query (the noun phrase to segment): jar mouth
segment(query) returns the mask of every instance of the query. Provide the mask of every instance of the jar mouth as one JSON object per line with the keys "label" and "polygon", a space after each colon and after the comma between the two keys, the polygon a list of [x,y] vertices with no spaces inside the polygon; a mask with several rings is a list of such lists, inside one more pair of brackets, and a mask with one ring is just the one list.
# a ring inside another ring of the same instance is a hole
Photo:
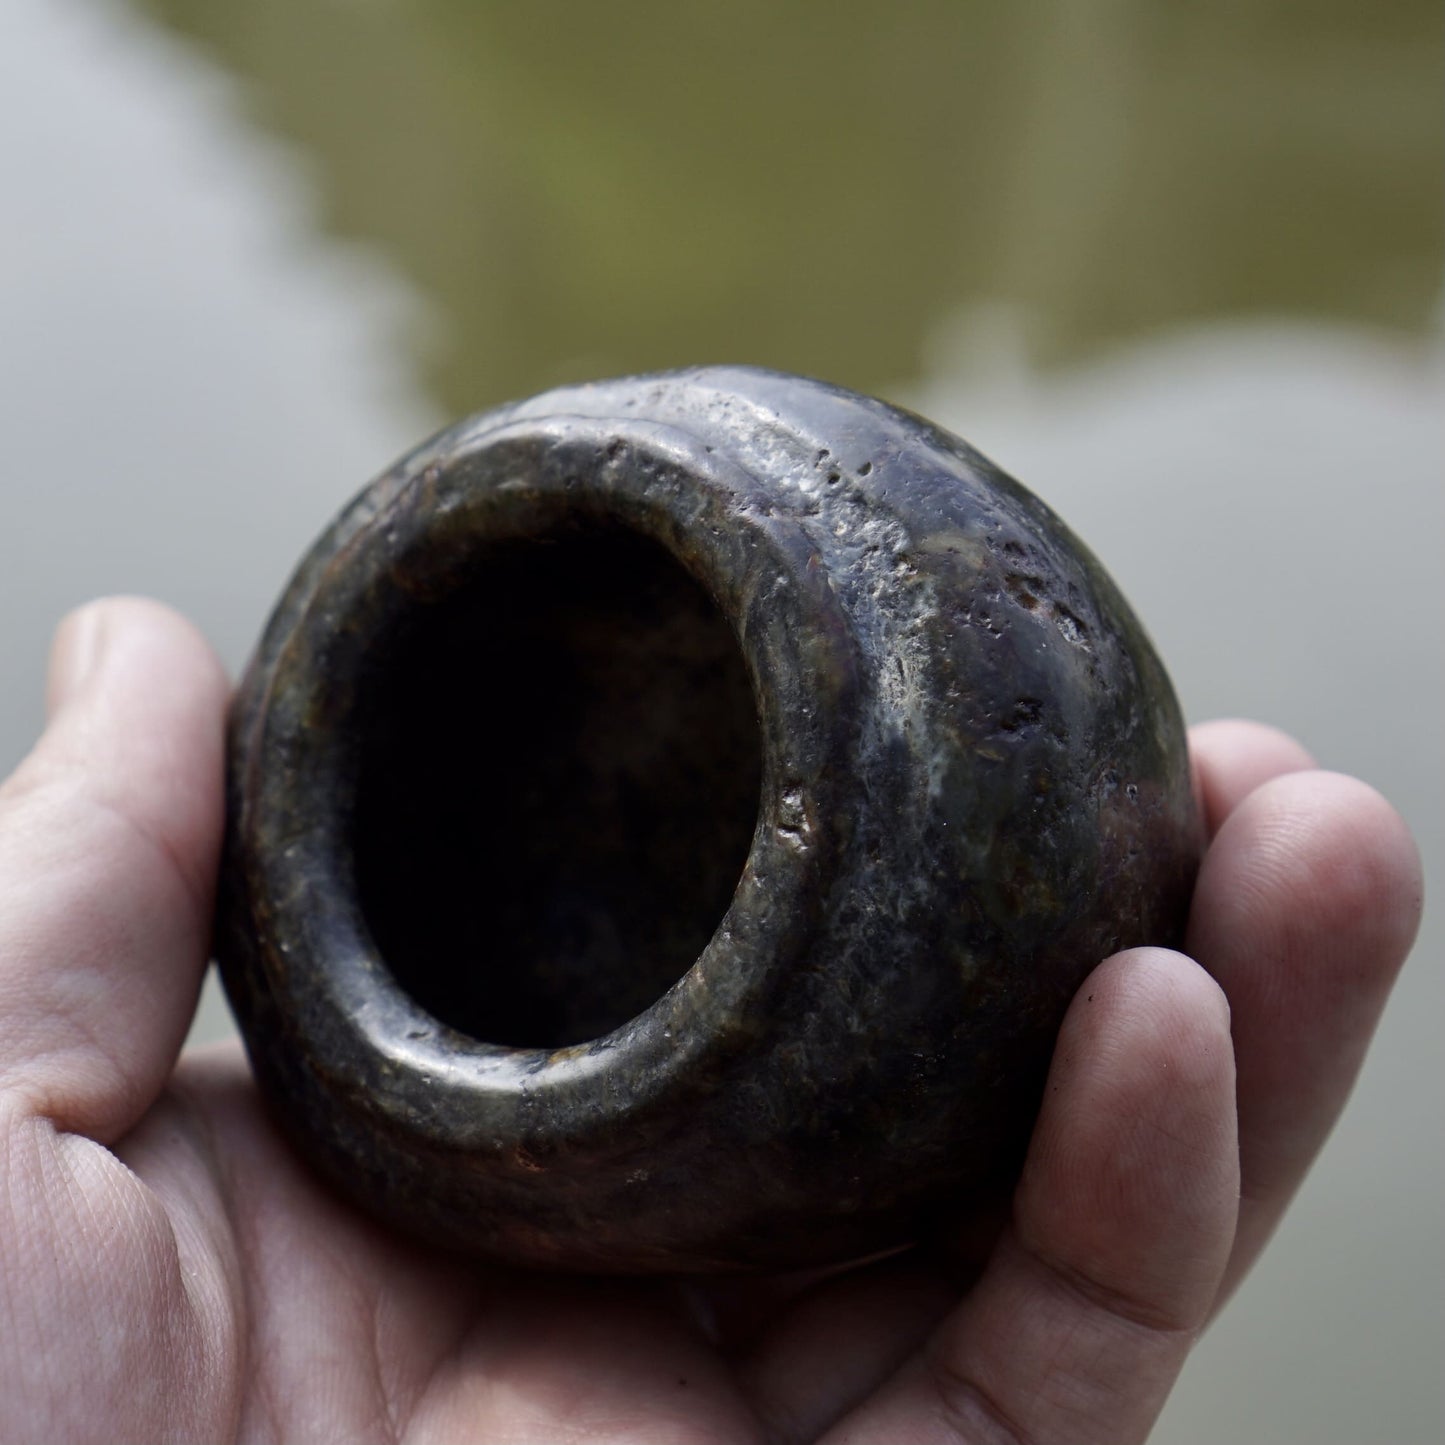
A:
{"label": "jar mouth", "polygon": [[[325,1038],[329,1085],[360,1109],[459,1149],[535,1137],[542,1115],[574,1144],[672,1112],[700,1064],[752,1046],[773,1024],[770,1004],[796,965],[837,861],[840,822],[829,798],[850,747],[848,694],[858,685],[848,629],[804,531],[744,472],[675,427],[562,416],[447,432],[368,493],[317,546],[273,623],[268,696],[247,746],[246,837],[284,837],[285,847],[247,850],[246,877],[270,933],[268,983],[299,1033]],[[474,907],[444,870],[456,838],[481,825],[484,886]],[[530,784],[517,750],[538,765],[549,746],[595,748],[560,778],[543,779],[540,812],[519,817]],[[649,850],[649,868],[590,878],[623,837]],[[489,686],[502,685],[536,706],[524,717],[489,708]],[[470,728],[479,751],[466,778],[447,777]],[[554,975],[541,991],[526,973],[544,956]],[[613,755],[596,751],[598,729],[614,728]],[[663,778],[646,779],[660,752],[671,755]],[[676,927],[648,914],[668,901]],[[471,639],[465,663],[448,652]]]}
{"label": "jar mouth", "polygon": [[358,731],[358,769],[350,845],[361,912],[391,975],[407,994],[443,1024],[486,1043],[551,1050],[590,1043],[644,1012],[692,967],[728,908],[751,847],[759,811],[762,759],[757,707],[737,639],[703,588],[654,538],[595,518],[577,517],[566,528],[481,544],[447,597],[402,600],[394,624],[372,643],[347,730]]}

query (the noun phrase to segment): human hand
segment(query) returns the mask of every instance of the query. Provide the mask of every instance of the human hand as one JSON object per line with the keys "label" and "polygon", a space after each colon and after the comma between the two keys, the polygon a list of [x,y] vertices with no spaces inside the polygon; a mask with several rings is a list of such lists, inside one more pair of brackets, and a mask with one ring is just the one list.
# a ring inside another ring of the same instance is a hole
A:
{"label": "human hand", "polygon": [[1418,919],[1421,888],[1417,854],[1398,815],[1363,783],[1317,771],[1296,743],[1252,723],[1213,723],[1192,740],[1212,838],[1196,893],[1185,956],[1138,948],[1099,965],[1066,1019],[1012,1219],[966,1286],[955,1249],[921,1248],[834,1276],[712,1284],[558,1279],[458,1264],[392,1237],[317,1185],[271,1130],[234,1044],[176,1061],[205,965],[220,826],[224,674],[193,629],[155,604],[116,600],[86,608],[64,626],[52,665],[51,721],[42,742],[0,793],[0,1432],[5,1441],[298,1441],[741,1442],[1123,1442],[1144,1439],[1198,1332],[1257,1256],[1340,1110]]}

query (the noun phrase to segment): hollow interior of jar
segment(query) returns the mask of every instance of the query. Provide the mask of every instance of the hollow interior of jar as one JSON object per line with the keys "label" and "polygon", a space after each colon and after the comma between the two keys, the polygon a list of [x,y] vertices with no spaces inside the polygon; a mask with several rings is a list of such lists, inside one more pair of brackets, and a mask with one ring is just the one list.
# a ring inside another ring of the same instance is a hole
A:
{"label": "hollow interior of jar", "polygon": [[759,808],[763,750],[754,699],[738,640],[703,588],[663,546],[623,527],[592,522],[582,529],[482,546],[459,584],[434,601],[408,601],[395,628],[370,649],[360,700],[359,753],[352,843],[359,903],[382,958],[400,987],[433,1016],[470,1037],[498,1045],[556,1049],[602,1036],[645,1010],[690,969],[722,920],[747,859]]}

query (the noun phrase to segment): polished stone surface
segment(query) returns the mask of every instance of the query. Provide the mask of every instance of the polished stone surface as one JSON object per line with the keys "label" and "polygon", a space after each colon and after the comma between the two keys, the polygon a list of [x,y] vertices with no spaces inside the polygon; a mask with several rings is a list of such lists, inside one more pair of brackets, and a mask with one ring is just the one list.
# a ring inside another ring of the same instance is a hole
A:
{"label": "polished stone surface", "polygon": [[412,453],[356,500],[304,561],[274,616],[236,704],[218,957],[259,1078],[307,1155],[351,1197],[426,1238],[474,1252],[558,1267],[642,1271],[794,1266],[878,1250],[995,1205],[1011,1186],[1062,1011],[1092,964],[1122,946],[1179,941],[1200,846],[1179,710],[1158,658],[1107,575],[1047,507],[956,438],[887,405],[800,378],[730,367],[568,388],[461,423]]}

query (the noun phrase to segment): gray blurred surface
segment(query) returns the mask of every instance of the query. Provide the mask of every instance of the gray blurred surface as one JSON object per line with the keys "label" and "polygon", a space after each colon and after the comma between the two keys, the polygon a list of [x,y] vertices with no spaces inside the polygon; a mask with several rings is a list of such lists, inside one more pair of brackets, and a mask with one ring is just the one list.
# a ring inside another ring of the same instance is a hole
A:
{"label": "gray blurred surface", "polygon": [[[229,84],[191,55],[106,9],[10,0],[0,21],[0,423],[5,459],[0,481],[0,769],[14,764],[38,727],[46,639],[62,611],[95,593],[136,590],[166,598],[199,621],[233,669],[241,664],[288,569],[335,508],[370,475],[442,419],[421,392],[401,341],[423,310],[379,257],[315,239],[301,164],[242,125]],[[1007,310],[978,309],[941,321],[917,377],[900,377],[894,393],[965,435],[1052,502],[1110,566],[1161,647],[1191,717],[1255,714],[1297,733],[1325,765],[1367,777],[1406,814],[1424,848],[1429,892],[1442,878],[1442,526],[1441,347],[1335,327],[1252,320],[1163,335],[1055,374],[1005,366],[1022,326]],[[1443,1224],[1440,924],[1434,907],[1348,1113],[1265,1262],[1199,1351],[1155,1436],[1162,1442],[1429,1442],[1445,1435],[1445,1235]],[[224,1033],[225,1013],[209,993],[196,1036]]]}

